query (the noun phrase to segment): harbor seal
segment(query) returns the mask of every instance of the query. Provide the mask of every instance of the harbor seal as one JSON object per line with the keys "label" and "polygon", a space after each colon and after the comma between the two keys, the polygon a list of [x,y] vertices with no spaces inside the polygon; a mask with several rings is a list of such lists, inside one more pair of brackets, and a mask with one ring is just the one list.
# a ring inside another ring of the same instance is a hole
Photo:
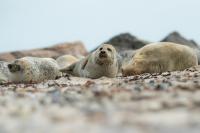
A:
{"label": "harbor seal", "polygon": [[44,80],[51,80],[55,79],[60,76],[61,76],[61,74],[59,70],[59,67],[57,63],[54,59],[50,58],[46,58],[30,57],[22,57],[24,58],[17,59],[12,62],[13,63],[8,64],[8,67],[11,74],[11,81],[14,82],[21,82],[25,83],[34,82],[40,82]]}
{"label": "harbor seal", "polygon": [[79,59],[71,55],[64,55],[59,57],[56,59],[56,60],[60,68],[61,69],[65,68],[74,63],[78,61],[79,61]]}
{"label": "harbor seal", "polygon": [[145,46],[138,50],[135,55],[129,62],[127,65],[122,66],[122,72],[123,76],[135,75],[145,73],[159,73],[167,71],[170,71],[183,70],[190,67],[198,65],[198,61],[197,56],[194,50],[194,49],[184,45],[168,42],[160,42],[156,43],[152,43]]}
{"label": "harbor seal", "polygon": [[8,68],[8,62],[0,61],[0,83],[5,83],[10,81],[10,72]]}
{"label": "harbor seal", "polygon": [[112,78],[116,76],[118,72],[118,68],[117,53],[115,49],[112,45],[108,44],[103,44],[96,50],[87,56],[86,58],[82,59],[76,63],[73,64],[66,68],[60,70],[62,72],[74,75],[75,76],[91,78],[95,79],[104,76]]}

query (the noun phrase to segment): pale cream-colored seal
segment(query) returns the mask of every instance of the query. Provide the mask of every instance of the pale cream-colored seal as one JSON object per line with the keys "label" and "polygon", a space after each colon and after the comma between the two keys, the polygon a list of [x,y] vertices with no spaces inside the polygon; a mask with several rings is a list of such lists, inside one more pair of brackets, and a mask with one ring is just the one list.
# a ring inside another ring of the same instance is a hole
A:
{"label": "pale cream-colored seal", "polygon": [[59,57],[56,59],[56,60],[60,68],[61,69],[65,68],[74,63],[78,61],[79,61],[79,59],[71,55],[64,55]]}
{"label": "pale cream-colored seal", "polygon": [[54,59],[50,58],[46,58],[30,57],[26,57],[18,59],[17,59],[12,62],[13,63],[8,64],[8,67],[11,74],[11,81],[14,82],[23,82],[27,83],[32,82],[40,82],[44,80],[51,80],[55,79],[60,76],[61,76],[61,74],[59,70],[59,67],[57,63]]}
{"label": "pale cream-colored seal", "polygon": [[131,59],[127,65],[122,66],[122,72],[123,76],[136,75],[136,74],[149,73],[159,73],[167,71],[170,71],[183,70],[190,67],[198,65],[198,61],[197,56],[194,50],[194,49],[184,45],[167,42],[159,42],[157,43],[152,43],[145,46],[138,50],[133,58]]}
{"label": "pale cream-colored seal", "polygon": [[68,67],[61,69],[61,73],[62,72],[74,75],[75,76],[93,78],[99,78],[103,76],[109,77],[111,78],[116,77],[116,76],[118,72],[118,68],[117,53],[115,49],[112,45],[108,44],[102,44],[97,50],[93,52],[89,55],[86,58],[82,59],[76,63],[73,64]]}

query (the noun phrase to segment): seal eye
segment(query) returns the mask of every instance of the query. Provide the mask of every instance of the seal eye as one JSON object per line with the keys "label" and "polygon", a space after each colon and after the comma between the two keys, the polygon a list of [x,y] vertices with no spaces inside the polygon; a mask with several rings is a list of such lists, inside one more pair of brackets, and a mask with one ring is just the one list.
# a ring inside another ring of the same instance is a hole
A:
{"label": "seal eye", "polygon": [[21,70],[21,69],[20,65],[14,64],[8,64],[9,71],[12,72],[17,72]]}
{"label": "seal eye", "polygon": [[100,48],[100,51],[104,49],[102,48]]}
{"label": "seal eye", "polygon": [[111,52],[112,50],[109,48],[106,49]]}

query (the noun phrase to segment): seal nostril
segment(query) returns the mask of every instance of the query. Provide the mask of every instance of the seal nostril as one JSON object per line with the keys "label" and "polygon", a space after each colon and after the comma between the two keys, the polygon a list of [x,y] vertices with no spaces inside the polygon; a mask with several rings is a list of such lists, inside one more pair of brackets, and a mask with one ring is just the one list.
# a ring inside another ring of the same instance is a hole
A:
{"label": "seal nostril", "polygon": [[107,53],[105,51],[101,51],[102,55],[103,54]]}

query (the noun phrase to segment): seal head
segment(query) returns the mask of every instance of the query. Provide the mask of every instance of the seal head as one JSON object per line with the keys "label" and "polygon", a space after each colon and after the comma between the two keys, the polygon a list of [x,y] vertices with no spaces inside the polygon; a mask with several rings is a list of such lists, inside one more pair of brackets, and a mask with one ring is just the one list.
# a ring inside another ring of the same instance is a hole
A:
{"label": "seal head", "polygon": [[18,62],[14,62],[16,63],[8,64],[8,67],[9,71],[13,73],[21,71],[21,66]]}
{"label": "seal head", "polygon": [[99,65],[108,65],[113,64],[115,57],[116,59],[115,55],[116,57],[116,52],[115,48],[111,45],[107,44],[103,44],[102,46],[97,49],[94,53],[95,58],[94,58],[96,63]]}

